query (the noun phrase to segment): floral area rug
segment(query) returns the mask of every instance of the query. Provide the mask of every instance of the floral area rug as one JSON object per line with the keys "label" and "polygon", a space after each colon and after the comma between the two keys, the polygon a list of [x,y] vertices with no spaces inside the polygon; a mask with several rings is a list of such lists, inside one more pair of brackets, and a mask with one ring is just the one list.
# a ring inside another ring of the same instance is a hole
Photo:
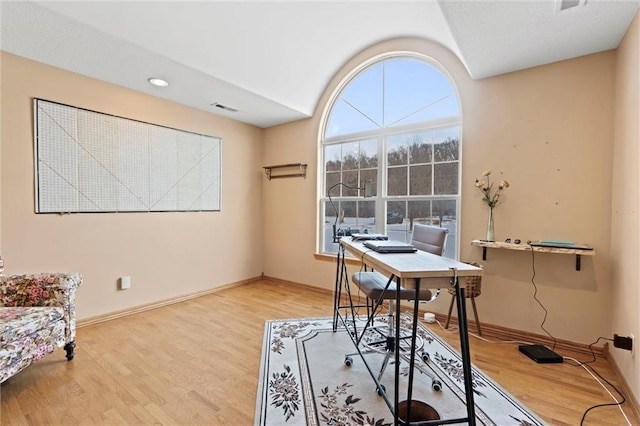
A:
{"label": "floral area rug", "polygon": [[[378,393],[376,385],[359,355],[353,355],[351,365],[346,365],[344,357],[357,351],[343,326],[333,333],[332,318],[311,318],[307,319],[276,320],[266,321],[254,425],[266,426],[285,425],[390,425],[394,423],[390,408]],[[412,400],[424,402],[436,409],[441,419],[466,417],[466,411],[461,358],[455,350],[419,323],[419,333],[424,343],[424,350],[430,358],[427,362],[419,360],[424,371],[415,370]],[[546,424],[474,366],[472,367],[476,421],[478,425],[543,425]],[[394,379],[395,365],[392,359],[381,379],[390,401],[394,401]],[[406,399],[406,384],[409,364],[401,360],[399,400]],[[383,355],[378,352],[365,355],[367,363],[376,375],[382,365]],[[434,390],[429,373],[442,383],[441,391]]]}

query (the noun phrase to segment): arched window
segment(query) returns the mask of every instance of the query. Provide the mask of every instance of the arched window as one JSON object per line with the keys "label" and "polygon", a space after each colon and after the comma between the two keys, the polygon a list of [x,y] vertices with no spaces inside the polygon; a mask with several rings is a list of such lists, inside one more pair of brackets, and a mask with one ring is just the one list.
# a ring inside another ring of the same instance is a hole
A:
{"label": "arched window", "polygon": [[[365,64],[342,83],[331,100],[323,120],[321,143],[323,192],[321,216],[321,252],[337,253],[337,246],[333,238],[334,223],[340,234],[357,232],[382,233],[395,240],[410,241],[414,223],[422,223],[445,227],[450,230],[444,256],[457,258],[458,223],[460,196],[460,152],[461,118],[460,105],[456,89],[446,72],[440,65],[426,57],[404,53],[384,56]],[[364,180],[372,180],[372,198],[363,198],[364,192],[348,188],[364,187]]]}

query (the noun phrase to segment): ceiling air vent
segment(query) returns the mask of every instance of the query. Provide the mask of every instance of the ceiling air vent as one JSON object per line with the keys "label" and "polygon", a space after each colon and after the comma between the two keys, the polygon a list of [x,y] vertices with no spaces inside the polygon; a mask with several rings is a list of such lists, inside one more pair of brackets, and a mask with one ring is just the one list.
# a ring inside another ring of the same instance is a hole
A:
{"label": "ceiling air vent", "polygon": [[569,9],[580,6],[584,6],[586,4],[587,0],[557,0],[556,3],[556,13]]}
{"label": "ceiling air vent", "polygon": [[238,110],[232,107],[227,106],[219,103],[214,103],[210,105],[212,106],[226,111],[233,112],[237,112]]}

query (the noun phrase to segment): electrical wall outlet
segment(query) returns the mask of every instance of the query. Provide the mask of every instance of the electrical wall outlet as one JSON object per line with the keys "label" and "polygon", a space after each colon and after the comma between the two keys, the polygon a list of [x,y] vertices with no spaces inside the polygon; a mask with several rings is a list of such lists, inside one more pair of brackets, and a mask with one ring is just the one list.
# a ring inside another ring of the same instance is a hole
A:
{"label": "electrical wall outlet", "polygon": [[614,347],[632,351],[633,347],[633,336],[627,337],[629,336],[623,336],[616,334],[614,334]]}
{"label": "electrical wall outlet", "polygon": [[120,290],[125,290],[130,288],[131,286],[131,277],[129,276],[124,276],[119,278],[119,286]]}

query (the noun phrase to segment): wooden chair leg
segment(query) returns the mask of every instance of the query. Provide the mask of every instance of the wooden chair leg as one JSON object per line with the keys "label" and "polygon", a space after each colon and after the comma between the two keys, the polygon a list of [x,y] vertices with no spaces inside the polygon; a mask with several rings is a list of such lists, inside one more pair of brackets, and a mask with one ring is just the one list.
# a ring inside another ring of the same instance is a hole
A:
{"label": "wooden chair leg", "polygon": [[455,300],[455,296],[452,296],[451,301],[448,312],[448,314],[445,326],[444,328],[447,329],[449,328],[450,321],[453,307]]}
{"label": "wooden chair leg", "polygon": [[479,319],[475,302],[475,297],[472,297],[471,300],[475,318],[477,328],[478,332],[479,335],[482,336],[481,328]]}

